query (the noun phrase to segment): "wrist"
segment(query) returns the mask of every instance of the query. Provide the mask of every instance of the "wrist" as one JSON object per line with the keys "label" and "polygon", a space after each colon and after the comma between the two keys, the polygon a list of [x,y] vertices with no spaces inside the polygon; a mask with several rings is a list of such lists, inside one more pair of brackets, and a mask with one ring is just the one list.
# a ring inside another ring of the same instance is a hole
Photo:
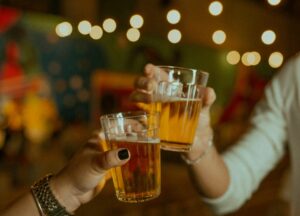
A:
{"label": "wrist", "polygon": [[197,164],[198,163],[205,157],[206,157],[210,150],[213,146],[213,140],[212,138],[208,140],[204,146],[202,144],[201,148],[199,147],[193,149],[189,152],[187,153],[183,153],[181,154],[181,158],[189,165]]}
{"label": "wrist", "polygon": [[36,182],[31,186],[31,191],[38,208],[41,215],[54,216],[67,216],[71,215],[69,211],[68,212],[64,205],[58,201],[57,197],[52,189],[50,185],[50,181],[52,180],[53,176],[52,174],[47,175]]}
{"label": "wrist", "polygon": [[50,184],[50,187],[54,195],[58,201],[66,210],[68,212],[72,214],[80,207],[80,203],[74,195],[73,196],[72,189],[68,183],[64,181],[64,179],[59,176],[54,176],[51,180],[49,184]]}

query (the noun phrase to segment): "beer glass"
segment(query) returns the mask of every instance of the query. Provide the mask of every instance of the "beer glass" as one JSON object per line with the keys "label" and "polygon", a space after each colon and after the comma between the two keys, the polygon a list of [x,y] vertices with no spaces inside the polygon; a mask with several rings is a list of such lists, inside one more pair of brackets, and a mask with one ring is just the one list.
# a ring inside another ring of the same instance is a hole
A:
{"label": "beer glass", "polygon": [[185,152],[189,151],[191,148],[194,140],[195,132],[197,128],[199,115],[202,107],[202,100],[206,84],[209,76],[207,72],[199,70],[187,68],[171,66],[157,66],[157,69],[159,69],[157,86],[154,95],[154,102],[152,110],[160,112],[160,136],[162,149],[167,150]]}
{"label": "beer glass", "polygon": [[161,167],[159,129],[159,113],[148,113],[141,111],[134,111],[136,112],[118,113],[105,115],[100,117],[101,124],[105,134],[105,138],[110,148],[110,149],[127,148],[130,152],[131,158],[126,164],[120,167],[113,168],[111,172],[117,198],[121,201],[133,203],[137,203],[147,201],[155,198],[160,195],[161,187]]}

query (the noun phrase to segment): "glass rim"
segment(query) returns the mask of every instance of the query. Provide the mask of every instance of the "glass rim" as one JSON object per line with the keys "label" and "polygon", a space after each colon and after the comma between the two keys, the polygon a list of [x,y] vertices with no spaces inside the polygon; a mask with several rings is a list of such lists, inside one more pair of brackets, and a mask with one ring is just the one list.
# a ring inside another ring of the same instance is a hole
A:
{"label": "glass rim", "polygon": [[208,72],[201,69],[190,68],[178,66],[166,65],[155,65],[155,67],[158,67],[164,69],[174,69],[183,70],[195,72],[202,72],[200,73],[207,75],[205,76],[209,76],[209,73]]}
{"label": "glass rim", "polygon": [[[158,116],[159,112],[153,112],[149,113],[145,111],[139,110],[135,111],[133,111],[119,112],[107,114],[100,116],[100,119],[101,121],[105,119],[111,119],[126,118],[130,119],[131,118],[137,118],[143,116]],[[118,116],[119,115],[121,116]]]}
{"label": "glass rim", "polygon": [[[158,129],[157,127],[152,127],[154,128],[149,128],[134,132],[138,134],[142,133],[145,133],[155,131],[159,130]],[[105,135],[114,135],[118,134],[121,135],[119,134],[124,135],[124,134],[127,135],[128,133],[129,132],[124,132],[120,133],[105,131],[105,133],[104,131]],[[160,141],[160,138],[158,137],[154,139],[159,139]],[[148,136],[147,138],[149,138]]]}

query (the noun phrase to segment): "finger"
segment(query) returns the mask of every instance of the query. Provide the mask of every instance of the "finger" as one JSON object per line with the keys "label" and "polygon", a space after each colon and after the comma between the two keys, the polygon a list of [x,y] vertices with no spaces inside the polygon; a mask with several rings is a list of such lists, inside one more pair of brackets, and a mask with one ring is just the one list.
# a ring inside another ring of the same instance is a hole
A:
{"label": "finger", "polygon": [[138,89],[148,92],[152,92],[154,89],[155,83],[153,82],[156,82],[152,79],[148,77],[143,76],[138,78],[137,78],[134,83],[134,87],[137,89]]}
{"label": "finger", "polygon": [[153,98],[153,94],[137,90],[133,92],[130,96],[130,100],[134,102],[142,102],[147,103],[151,102]]}
{"label": "finger", "polygon": [[152,64],[150,63],[146,65],[144,69],[144,74],[145,72],[146,77],[150,78],[154,78],[159,74],[156,74],[160,72],[156,70],[158,69]]}
{"label": "finger", "polygon": [[94,158],[92,166],[94,170],[100,174],[104,174],[108,169],[113,168],[119,166],[121,166],[127,162],[130,158],[130,154],[128,150],[129,149],[117,149],[115,150],[111,150],[98,154]]}
{"label": "finger", "polygon": [[208,87],[205,90],[203,100],[203,111],[209,111],[210,109],[210,108],[215,101],[216,100],[216,96],[215,92],[212,88]]}
{"label": "finger", "polygon": [[157,81],[166,80],[168,80],[168,73],[167,73],[159,67],[152,64],[147,64],[145,67],[145,68],[144,72],[146,77],[153,79]]}

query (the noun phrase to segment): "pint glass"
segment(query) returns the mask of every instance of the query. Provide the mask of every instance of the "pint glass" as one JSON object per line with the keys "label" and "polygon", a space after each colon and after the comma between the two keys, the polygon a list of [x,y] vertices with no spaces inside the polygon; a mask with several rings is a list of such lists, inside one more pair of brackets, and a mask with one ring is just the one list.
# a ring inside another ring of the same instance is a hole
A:
{"label": "pint glass", "polygon": [[110,149],[125,148],[129,150],[131,157],[129,161],[123,166],[111,169],[111,172],[117,198],[121,201],[135,203],[142,202],[153,199],[159,196],[161,189],[161,167],[159,130],[159,117],[158,113],[137,112],[118,113],[101,116],[101,124]]}
{"label": "pint glass", "polygon": [[166,150],[186,152],[190,150],[192,146],[197,128],[199,115],[202,107],[202,101],[205,87],[209,76],[207,72],[193,69],[171,66],[157,66],[160,72],[160,75],[154,95],[154,101],[152,110],[160,112],[160,136],[162,149]]}

